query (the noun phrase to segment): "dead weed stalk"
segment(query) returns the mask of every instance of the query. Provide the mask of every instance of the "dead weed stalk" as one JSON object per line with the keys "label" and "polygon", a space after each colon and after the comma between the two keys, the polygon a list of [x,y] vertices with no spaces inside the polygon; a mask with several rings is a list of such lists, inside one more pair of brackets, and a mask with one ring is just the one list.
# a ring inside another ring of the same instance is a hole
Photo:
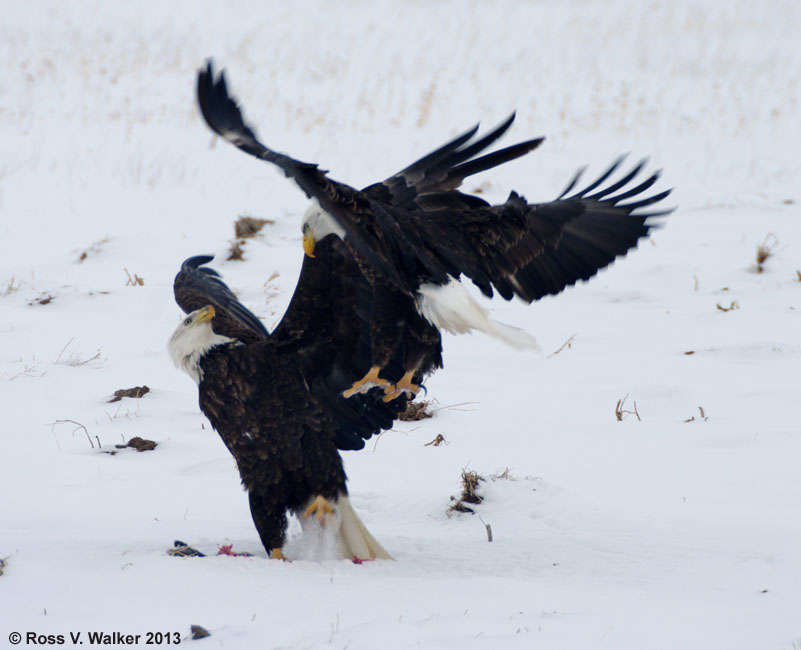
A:
{"label": "dead weed stalk", "polygon": [[762,273],[764,269],[763,265],[768,259],[776,254],[779,244],[777,237],[772,233],[768,233],[762,243],[757,246],[756,257],[756,269],[758,273]]}
{"label": "dead weed stalk", "polygon": [[636,416],[638,421],[641,421],[641,418],[638,412],[637,408],[636,401],[633,402],[633,411],[623,409],[625,402],[629,395],[627,393],[623,398],[618,400],[615,409],[615,414],[617,421],[623,421],[627,416],[632,414]]}
{"label": "dead weed stalk", "polygon": [[81,358],[77,353],[70,353],[68,357],[65,354],[67,349],[74,341],[74,336],[64,346],[59,353],[56,359],[51,362],[55,365],[64,365],[74,367],[84,366],[96,361],[101,362],[105,360],[101,356],[101,350],[99,347],[94,355],[88,358]]}

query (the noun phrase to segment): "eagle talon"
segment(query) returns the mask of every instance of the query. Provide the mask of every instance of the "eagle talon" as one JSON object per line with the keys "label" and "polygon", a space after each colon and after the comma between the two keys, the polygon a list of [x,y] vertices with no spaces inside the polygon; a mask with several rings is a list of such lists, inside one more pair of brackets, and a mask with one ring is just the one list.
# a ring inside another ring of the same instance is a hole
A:
{"label": "eagle talon", "polygon": [[306,519],[312,516],[319,520],[323,520],[324,524],[326,516],[334,514],[334,510],[329,501],[323,497],[318,495],[315,499],[305,510],[303,515]]}
{"label": "eagle talon", "polygon": [[384,402],[389,402],[403,395],[405,395],[411,399],[415,398],[421,389],[427,392],[425,388],[421,385],[414,384],[412,380],[415,371],[408,371],[397,384],[386,387],[385,392]]}
{"label": "eagle talon", "polygon": [[363,378],[353,383],[353,385],[342,393],[343,397],[349,398],[356,394],[365,393],[375,387],[382,387],[386,391],[393,386],[386,380],[379,377],[379,373],[381,368],[373,365]]}

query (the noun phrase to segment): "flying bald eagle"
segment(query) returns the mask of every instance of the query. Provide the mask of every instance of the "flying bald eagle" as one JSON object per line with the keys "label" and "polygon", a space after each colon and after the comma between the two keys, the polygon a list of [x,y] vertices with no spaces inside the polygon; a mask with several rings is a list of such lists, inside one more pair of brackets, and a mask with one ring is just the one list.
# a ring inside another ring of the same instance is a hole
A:
{"label": "flying bald eagle", "polygon": [[[580,280],[587,280],[637,244],[654,226],[654,218],[669,214],[670,209],[642,210],[663,200],[671,190],[643,197],[658,179],[658,172],[633,184],[645,165],[643,161],[619,178],[611,180],[623,161],[621,157],[594,182],[571,195],[582,173],[578,172],[557,200],[532,205],[513,190],[504,204],[495,205],[457,190],[466,177],[521,156],[540,145],[540,137],[475,158],[510,127],[514,114],[483,138],[474,139],[478,125],[383,182],[359,190],[330,178],[325,170],[274,151],[259,142],[252,128],[245,122],[236,100],[228,94],[224,73],[215,77],[211,61],[198,73],[197,94],[202,116],[213,131],[246,153],[277,165],[313,200],[302,220],[303,246],[307,256],[316,255],[319,244],[332,236],[343,241],[374,289],[370,324],[373,343],[370,370],[343,393],[348,397],[382,385],[389,399],[416,394],[420,387],[414,380],[421,375],[432,346],[440,346],[439,339],[426,331],[425,324],[459,334],[478,329],[519,347],[535,347],[535,340],[525,332],[492,321],[459,281],[464,274],[489,298],[495,289],[507,301],[516,295],[529,303],[547,295],[554,295]],[[406,322],[421,316],[427,335],[404,347],[402,380],[394,384],[386,375],[386,365],[399,346]]]}
{"label": "flying bald eagle", "polygon": [[[330,238],[316,247],[315,258],[305,257],[298,284],[284,316],[272,334],[237,299],[215,271],[203,265],[212,260],[210,256],[193,257],[184,262],[174,281],[175,300],[186,314],[167,344],[171,358],[198,383],[200,407],[236,460],[242,481],[249,496],[251,513],[262,542],[271,557],[283,558],[287,510],[296,513],[304,526],[319,519],[335,535],[342,557],[367,559],[391,557],[364,526],[349,503],[340,449],[362,449],[365,439],[389,427],[406,405],[405,397],[386,403],[376,392],[345,399],[341,393],[368,369],[371,359],[368,320],[372,289],[339,239]],[[398,360],[391,357],[389,375],[396,380],[403,374]]]}

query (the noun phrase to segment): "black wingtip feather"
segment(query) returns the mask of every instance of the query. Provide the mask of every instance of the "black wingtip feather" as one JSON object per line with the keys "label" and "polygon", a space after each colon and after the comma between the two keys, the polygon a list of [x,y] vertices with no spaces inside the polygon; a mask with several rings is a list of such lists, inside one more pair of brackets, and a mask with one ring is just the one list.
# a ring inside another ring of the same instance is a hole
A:
{"label": "black wingtip feather", "polygon": [[175,278],[173,288],[176,302],[186,314],[211,303],[219,313],[214,322],[217,327],[230,328],[230,332],[218,331],[240,340],[256,340],[265,338],[269,335],[261,320],[241,304],[216,270],[203,266],[214,259],[214,255],[200,255],[188,258],[182,263],[180,271]]}
{"label": "black wingtip feather", "polygon": [[561,200],[565,198],[568,193],[572,191],[582,177],[586,170],[586,166],[581,166],[575,173],[564,189],[557,198],[557,200]]}
{"label": "black wingtip feather", "polygon": [[[647,162],[647,159],[643,159],[635,165],[632,170],[617,181],[592,195],[586,193],[590,190],[585,190],[582,198],[590,200],[600,200],[612,194],[626,185],[640,172]],[[612,200],[618,201],[620,197],[616,197]]]}
{"label": "black wingtip feather", "polygon": [[503,164],[522,156],[532,151],[537,148],[544,142],[545,138],[541,137],[516,144],[468,161],[461,164],[453,168],[448,174],[449,178],[462,180],[467,177]]}
{"label": "black wingtip feather", "polygon": [[[201,266],[214,260],[214,255],[197,255],[199,256],[194,256],[187,259],[182,263],[181,271],[185,272],[191,270],[196,270]],[[203,269],[206,271],[214,274],[215,275],[219,275],[214,269]]]}
{"label": "black wingtip feather", "polygon": [[606,181],[620,166],[625,160],[628,154],[623,154],[616,159],[598,178],[585,188],[572,196],[566,198],[571,199],[582,198],[586,198],[588,194],[594,190]]}

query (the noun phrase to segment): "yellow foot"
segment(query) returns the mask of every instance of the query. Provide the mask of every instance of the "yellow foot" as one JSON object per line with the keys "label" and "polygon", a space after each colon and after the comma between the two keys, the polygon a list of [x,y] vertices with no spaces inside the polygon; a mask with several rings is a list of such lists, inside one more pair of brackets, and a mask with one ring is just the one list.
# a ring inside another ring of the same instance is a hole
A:
{"label": "yellow foot", "polygon": [[379,373],[381,369],[379,366],[373,366],[363,378],[353,383],[353,385],[342,393],[345,398],[349,398],[358,393],[365,393],[374,387],[382,387],[386,389],[392,385],[386,380],[379,377]]}
{"label": "yellow foot", "polygon": [[286,560],[285,556],[283,554],[282,550],[279,546],[278,548],[274,548],[270,553],[270,559]]}
{"label": "yellow foot", "polygon": [[325,516],[334,514],[334,510],[329,501],[328,501],[323,497],[318,495],[312,503],[312,504],[307,507],[303,514],[304,517],[308,518],[314,515],[319,520],[325,521]]}
{"label": "yellow foot", "polygon": [[404,394],[413,399],[420,391],[421,387],[413,383],[412,379],[414,375],[414,371],[408,371],[395,386],[390,385],[385,388],[385,396],[383,399],[384,402],[388,402],[395,399]]}

